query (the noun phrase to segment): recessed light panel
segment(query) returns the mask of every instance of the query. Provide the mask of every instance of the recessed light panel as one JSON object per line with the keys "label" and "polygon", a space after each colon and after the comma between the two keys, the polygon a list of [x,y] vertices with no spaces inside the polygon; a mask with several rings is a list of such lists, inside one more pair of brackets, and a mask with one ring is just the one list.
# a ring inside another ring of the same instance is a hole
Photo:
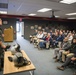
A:
{"label": "recessed light panel", "polygon": [[38,12],[46,12],[51,10],[53,9],[48,8],[44,8],[37,11]]}
{"label": "recessed light panel", "polygon": [[76,2],[76,0],[64,0],[60,1],[60,3],[71,4]]}
{"label": "recessed light panel", "polygon": [[65,15],[70,15],[68,16],[72,15],[76,15],[76,13],[69,13]]}
{"label": "recessed light panel", "polygon": [[27,14],[30,16],[35,16],[37,14],[30,13],[32,14]]}
{"label": "recessed light panel", "polygon": [[0,11],[0,14],[7,14],[7,11]]}

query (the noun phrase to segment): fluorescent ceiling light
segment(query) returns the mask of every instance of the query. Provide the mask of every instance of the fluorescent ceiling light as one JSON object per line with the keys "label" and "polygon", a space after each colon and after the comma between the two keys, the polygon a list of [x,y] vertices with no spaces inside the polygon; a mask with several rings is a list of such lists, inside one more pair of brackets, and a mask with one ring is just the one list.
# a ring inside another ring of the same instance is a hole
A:
{"label": "fluorescent ceiling light", "polygon": [[37,14],[30,13],[32,14],[27,14],[30,16],[35,16]]}
{"label": "fluorescent ceiling light", "polygon": [[75,17],[70,17],[72,18],[66,18],[69,19],[76,19]]}
{"label": "fluorescent ceiling light", "polygon": [[53,9],[48,8],[44,8],[37,11],[38,12],[46,12],[51,10]]}
{"label": "fluorescent ceiling light", "polygon": [[59,16],[54,16],[57,17],[61,17]]}
{"label": "fluorescent ceiling light", "polygon": [[60,1],[60,3],[71,4],[76,2],[76,0],[64,0]]}
{"label": "fluorescent ceiling light", "polygon": [[0,11],[0,14],[7,14],[7,11]]}
{"label": "fluorescent ceiling light", "polygon": [[76,13],[69,13],[65,15],[70,15],[68,16],[72,15],[76,15]]}

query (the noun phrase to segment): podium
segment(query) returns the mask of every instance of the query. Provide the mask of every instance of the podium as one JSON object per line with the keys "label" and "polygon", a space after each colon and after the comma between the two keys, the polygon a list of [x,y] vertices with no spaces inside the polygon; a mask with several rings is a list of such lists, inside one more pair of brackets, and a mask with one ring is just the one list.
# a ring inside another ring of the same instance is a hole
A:
{"label": "podium", "polygon": [[5,42],[9,42],[13,41],[14,35],[13,31],[13,27],[11,27],[7,29],[4,29],[4,40]]}

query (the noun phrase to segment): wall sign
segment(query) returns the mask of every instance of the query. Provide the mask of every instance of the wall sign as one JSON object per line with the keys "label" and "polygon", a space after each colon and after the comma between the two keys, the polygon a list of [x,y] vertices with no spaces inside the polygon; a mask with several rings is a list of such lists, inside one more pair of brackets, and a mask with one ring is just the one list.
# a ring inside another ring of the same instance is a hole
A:
{"label": "wall sign", "polygon": [[8,22],[7,21],[3,21],[3,24],[8,24]]}
{"label": "wall sign", "polygon": [[31,26],[31,29],[34,29],[34,26]]}
{"label": "wall sign", "polygon": [[36,30],[38,27],[38,25],[35,25]]}

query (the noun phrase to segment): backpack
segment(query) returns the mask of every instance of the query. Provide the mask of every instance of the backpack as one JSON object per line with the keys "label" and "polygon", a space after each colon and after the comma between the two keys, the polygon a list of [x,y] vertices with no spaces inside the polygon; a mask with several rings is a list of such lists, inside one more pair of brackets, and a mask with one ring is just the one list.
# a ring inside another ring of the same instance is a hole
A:
{"label": "backpack", "polygon": [[31,63],[31,62],[27,60],[27,59],[22,56],[18,57],[16,54],[17,60],[17,62],[15,64],[16,67],[20,67],[30,65]]}

